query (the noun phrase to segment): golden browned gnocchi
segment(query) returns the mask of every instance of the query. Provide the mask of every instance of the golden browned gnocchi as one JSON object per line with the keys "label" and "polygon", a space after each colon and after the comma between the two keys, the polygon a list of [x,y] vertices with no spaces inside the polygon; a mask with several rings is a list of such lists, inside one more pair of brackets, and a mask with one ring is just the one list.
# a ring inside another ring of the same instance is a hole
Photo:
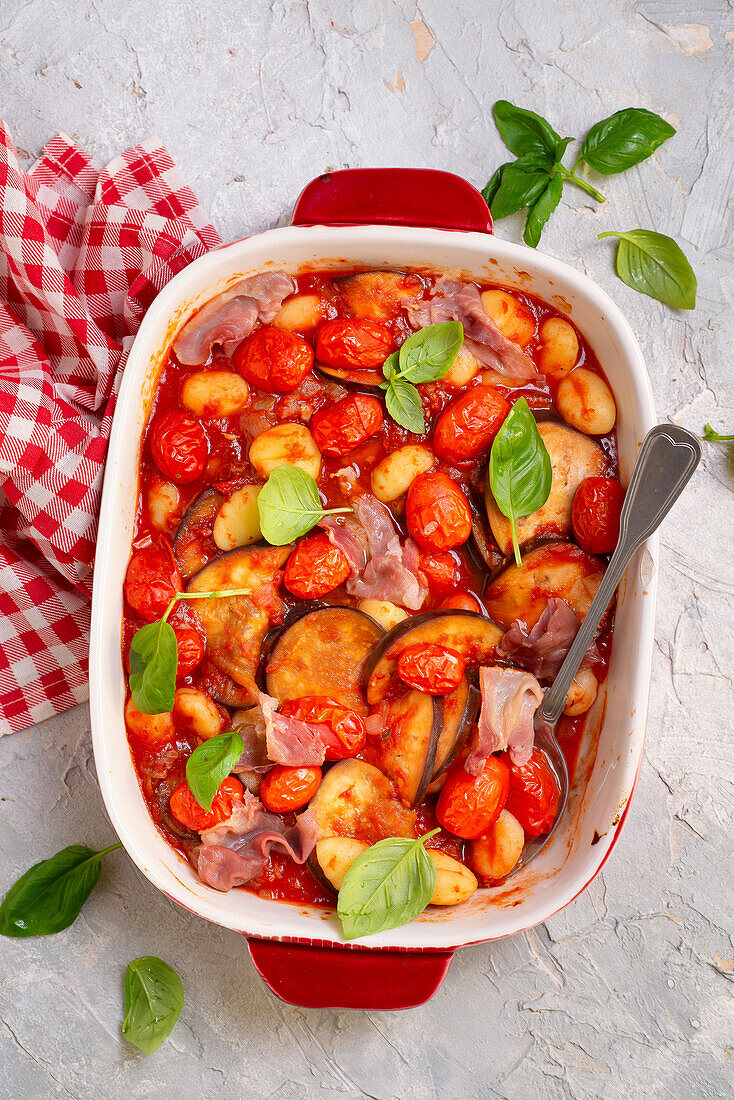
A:
{"label": "golden browned gnocchi", "polygon": [[216,516],[213,526],[213,540],[220,550],[230,550],[257,542],[262,537],[257,500],[261,486],[257,485],[247,485],[233,493],[229,499],[222,504]]}
{"label": "golden browned gnocchi", "polygon": [[431,469],[435,463],[435,459],[431,451],[419,445],[406,445],[390,453],[373,469],[371,476],[371,488],[375,496],[384,503],[392,502],[407,492],[412,482],[418,475]]}
{"label": "golden browned gnocchi", "polygon": [[470,841],[468,855],[471,865],[482,879],[489,881],[500,881],[513,870],[521,856],[525,839],[524,829],[515,817],[504,808],[497,820],[483,836],[475,840]]}
{"label": "golden browned gnocchi", "polygon": [[557,381],[566,376],[574,367],[579,357],[579,344],[576,332],[570,322],[558,317],[546,318],[539,330],[540,343],[537,355],[538,363],[543,373],[552,380]]}
{"label": "golden browned gnocchi", "polygon": [[246,408],[249,402],[249,387],[244,378],[237,373],[221,370],[208,370],[189,375],[183,384],[181,398],[184,406],[197,416],[207,418],[227,417],[239,412]]}
{"label": "golden browned gnocchi", "polygon": [[339,890],[346,874],[352,864],[369,846],[365,843],[350,837],[330,836],[317,841],[315,852],[317,861],[323,872],[335,890]]}
{"label": "golden browned gnocchi", "polygon": [[467,866],[440,850],[427,848],[426,853],[432,861],[436,867],[437,875],[436,885],[429,904],[446,906],[458,904],[465,901],[475,893],[478,887],[477,878]]}
{"label": "golden browned gnocchi", "polygon": [[375,599],[363,599],[358,604],[358,609],[372,618],[386,631],[408,618],[407,612],[395,604],[388,601],[382,601]]}
{"label": "golden browned gnocchi", "polygon": [[595,674],[590,668],[583,668],[578,671],[567,694],[566,702],[563,713],[570,716],[577,716],[588,711],[597,698],[599,683]]}
{"label": "golden browned gnocchi", "polygon": [[444,383],[456,388],[461,388],[474,378],[481,369],[481,365],[474,355],[462,346],[453,363],[443,378]]}
{"label": "golden browned gnocchi", "polygon": [[164,713],[153,715],[145,714],[138,709],[130,697],[125,708],[125,721],[128,729],[141,739],[151,742],[162,742],[170,740],[174,737],[174,725],[172,713]]}
{"label": "golden browned gnocchi", "polygon": [[485,312],[508,339],[524,347],[530,342],[535,332],[535,319],[530,309],[516,297],[507,291],[495,288],[482,292],[481,297],[482,305]]}
{"label": "golden browned gnocchi", "polygon": [[602,435],[611,431],[616,421],[616,405],[609,387],[599,375],[583,368],[579,368],[570,373],[559,385],[556,396],[556,405],[560,414],[566,422],[579,431],[589,435]]}
{"label": "golden browned gnocchi", "polygon": [[224,729],[228,716],[212,699],[208,694],[193,687],[184,687],[176,689],[173,714],[178,720],[178,728],[187,730],[202,739],[208,739],[217,735]]}
{"label": "golden browned gnocchi", "polygon": [[176,529],[181,517],[180,512],[180,493],[178,487],[171,482],[156,477],[152,481],[148,489],[147,499],[148,511],[152,525],[160,531],[169,532]]}
{"label": "golden browned gnocchi", "polygon": [[315,294],[303,294],[294,296],[286,301],[270,323],[275,327],[300,333],[314,329],[325,317],[325,302],[321,297]]}
{"label": "golden browned gnocchi", "polygon": [[291,423],[284,423],[266,430],[253,441],[249,453],[249,460],[259,475],[266,479],[276,467],[285,465],[298,467],[318,480],[321,469],[321,453],[310,431],[305,426]]}

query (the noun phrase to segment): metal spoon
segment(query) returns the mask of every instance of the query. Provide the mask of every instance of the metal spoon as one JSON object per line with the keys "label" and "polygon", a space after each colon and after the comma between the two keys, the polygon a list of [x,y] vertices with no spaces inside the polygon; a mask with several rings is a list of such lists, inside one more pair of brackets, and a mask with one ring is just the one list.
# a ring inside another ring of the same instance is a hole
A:
{"label": "metal spoon", "polygon": [[597,629],[633,554],[660,525],[694,473],[701,457],[701,447],[698,439],[688,431],[674,424],[661,424],[652,428],[643,441],[626,494],[621,514],[619,540],[594,598],[554,682],[546,692],[536,719],[535,746],[544,751],[560,783],[560,796],[555,820],[551,832],[528,843],[519,862],[510,874],[527,865],[551,839],[565,810],[569,791],[569,778],[565,758],[555,736],[555,726],[564,708],[568,691]]}

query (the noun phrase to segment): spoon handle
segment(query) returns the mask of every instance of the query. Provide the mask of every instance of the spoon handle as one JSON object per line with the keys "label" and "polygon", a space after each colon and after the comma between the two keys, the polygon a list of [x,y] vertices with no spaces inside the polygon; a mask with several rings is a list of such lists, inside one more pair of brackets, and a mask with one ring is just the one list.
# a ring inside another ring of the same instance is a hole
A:
{"label": "spoon handle", "polygon": [[596,594],[553,684],[546,693],[539,713],[554,726],[563,711],[568,691],[590,643],[634,552],[656,530],[668,513],[695,471],[701,456],[701,447],[697,438],[685,429],[674,424],[661,424],[652,428],[643,441],[626,494],[621,514],[619,540]]}

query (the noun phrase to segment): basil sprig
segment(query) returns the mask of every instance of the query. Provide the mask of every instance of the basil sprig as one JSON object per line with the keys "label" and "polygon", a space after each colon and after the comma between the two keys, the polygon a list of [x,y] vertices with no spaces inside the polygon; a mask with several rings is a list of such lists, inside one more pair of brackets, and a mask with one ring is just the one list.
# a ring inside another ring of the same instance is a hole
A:
{"label": "basil sprig", "polygon": [[599,234],[597,238],[618,237],[620,241],[616,257],[616,271],[621,280],[633,289],[675,308],[690,310],[695,309],[697,285],[696,276],[687,258],[675,241],[665,235],[649,230],[635,229],[625,232],[610,231]]}
{"label": "basil sprig", "polygon": [[351,508],[346,507],[330,509],[324,509],[321,504],[317,484],[314,478],[299,467],[283,465],[275,468],[270,474],[266,483],[258,495],[257,502],[262,535],[271,545],[280,546],[286,545],[311,530],[325,515],[352,512]]}
{"label": "basil sprig", "polygon": [[342,924],[344,938],[349,940],[394,928],[409,922],[427,907],[435,889],[437,874],[435,865],[425,851],[424,842],[441,830],[435,829],[416,840],[390,838],[377,842],[359,856],[347,871],[338,894],[337,912]]}
{"label": "basil sprig", "polygon": [[715,431],[709,423],[704,426],[703,439],[707,441],[718,442],[728,442],[734,440],[734,434],[722,434]]}
{"label": "basil sprig", "polygon": [[597,123],[587,132],[575,165],[584,162],[600,174],[607,175],[619,173],[645,160],[666,140],[676,134],[675,128],[657,114],[643,108],[626,108]]}
{"label": "basil sprig", "polygon": [[230,775],[233,767],[244,751],[245,747],[244,742],[236,729],[215,736],[203,742],[194,749],[186,762],[186,781],[191,792],[197,803],[206,811],[211,810],[213,799],[222,782]]}
{"label": "basil sprig", "polygon": [[152,1054],[170,1034],[181,1013],[184,1002],[184,991],[180,977],[172,967],[156,956],[144,956],[129,962],[125,975],[124,990],[126,1015],[122,1027],[123,1036],[146,1055]]}
{"label": "basil sprig", "polygon": [[552,478],[552,468],[549,455],[526,399],[521,397],[513,406],[492,443],[489,466],[490,487],[496,503],[502,514],[510,520],[513,546],[516,565],[522,564],[517,534],[517,520],[536,511],[544,505],[550,493]]}
{"label": "basil sprig", "polygon": [[120,848],[121,844],[117,842],[99,851],[82,845],[72,845],[64,848],[48,859],[36,863],[18,879],[5,896],[0,907],[0,934],[10,937],[28,937],[54,934],[63,930],[72,924],[98,881],[102,858],[108,853]]}
{"label": "basil sprig", "polygon": [[423,434],[426,428],[422,405],[416,385],[439,380],[446,374],[454,362],[462,346],[464,338],[463,326],[458,320],[426,326],[412,335],[403,343],[398,352],[392,353],[383,364],[383,374],[386,380],[382,387],[385,392],[387,410],[392,419],[415,434]]}

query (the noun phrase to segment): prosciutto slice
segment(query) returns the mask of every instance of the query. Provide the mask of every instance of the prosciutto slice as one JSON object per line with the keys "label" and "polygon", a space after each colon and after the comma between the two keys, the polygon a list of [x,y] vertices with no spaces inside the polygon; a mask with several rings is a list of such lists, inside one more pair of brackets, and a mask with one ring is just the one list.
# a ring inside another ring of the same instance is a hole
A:
{"label": "prosciutto slice", "polygon": [[465,762],[465,771],[475,776],[480,774],[488,757],[498,750],[508,749],[513,763],[521,767],[530,759],[534,741],[534,719],[535,713],[543,698],[543,692],[537,679],[527,671],[490,666],[480,668],[480,685],[482,701],[478,724],[477,740]]}
{"label": "prosciutto slice", "polygon": [[214,344],[220,344],[225,355],[230,355],[234,349],[253,329],[258,320],[268,324],[279,310],[284,299],[295,292],[296,285],[293,279],[283,272],[265,272],[240,281],[202,307],[181,330],[173,344],[173,349],[179,361],[187,365],[198,365],[206,362]]}
{"label": "prosciutto slice", "polygon": [[[552,680],[557,674],[581,625],[578,617],[563,599],[551,597],[536,623],[529,631],[522,619],[514,621],[497,646],[497,655],[519,665],[541,680]],[[585,667],[598,661],[600,656],[596,644],[592,642],[584,657],[581,667]]]}
{"label": "prosciutto slice", "polygon": [[322,736],[322,731],[328,735],[328,728],[320,724],[306,722],[277,713],[278,701],[261,691],[258,697],[263,716],[268,759],[273,763],[295,767],[321,765],[325,757],[325,745]]}

